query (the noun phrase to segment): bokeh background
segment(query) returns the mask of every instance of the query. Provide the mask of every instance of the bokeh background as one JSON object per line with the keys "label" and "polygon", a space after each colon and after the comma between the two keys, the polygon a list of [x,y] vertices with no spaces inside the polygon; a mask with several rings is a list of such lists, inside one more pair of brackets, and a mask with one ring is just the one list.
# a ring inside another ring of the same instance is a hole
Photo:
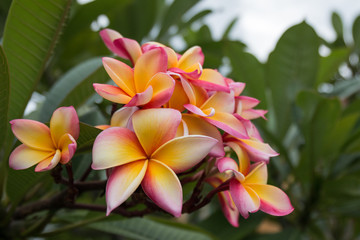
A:
{"label": "bokeh background", "polygon": [[[72,104],[76,107],[82,121],[93,125],[105,123],[109,116],[109,105],[94,94],[92,83],[108,82],[108,78],[102,67],[100,57],[112,55],[99,38],[98,31],[106,27],[116,30],[126,37],[135,39],[141,43],[148,41],[157,41],[168,45],[181,52],[194,45],[201,46],[205,55],[204,66],[218,69],[226,76],[246,84],[245,94],[262,100],[258,108],[269,110],[266,121],[262,119],[254,121],[265,140],[279,152],[281,156],[271,159],[269,166],[269,182],[282,188],[289,196],[295,208],[293,213],[285,217],[272,217],[259,212],[251,215],[247,220],[241,219],[239,228],[232,228],[222,215],[217,199],[197,213],[173,220],[165,219],[161,216],[117,221],[110,223],[101,221],[93,223],[88,222],[66,229],[67,224],[72,226],[89,218],[88,213],[65,213],[57,219],[53,226],[65,226],[65,230],[44,237],[50,239],[107,239],[193,239],[246,239],[259,240],[282,239],[360,239],[360,18],[360,2],[355,0],[333,1],[239,0],[152,0],[103,0],[89,1],[81,0],[72,2],[65,26],[54,50],[46,65],[25,112],[25,117],[47,122],[56,106]],[[0,35],[1,39],[11,1],[1,0],[0,5]],[[15,173],[9,173],[12,179],[16,178]],[[76,76],[78,81],[69,81]]]}

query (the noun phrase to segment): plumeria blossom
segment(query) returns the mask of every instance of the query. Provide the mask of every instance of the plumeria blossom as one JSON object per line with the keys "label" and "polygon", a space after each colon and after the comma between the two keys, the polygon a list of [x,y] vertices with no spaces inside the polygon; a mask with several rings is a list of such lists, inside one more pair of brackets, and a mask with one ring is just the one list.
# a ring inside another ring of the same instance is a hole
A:
{"label": "plumeria blossom", "polygon": [[243,124],[239,119],[234,116],[235,106],[235,101],[233,92],[228,93],[224,92],[216,92],[209,97],[207,93],[186,81],[183,81],[184,88],[190,100],[190,104],[185,104],[184,107],[190,112],[197,115],[205,120],[211,124],[217,127],[234,136],[242,138],[248,138],[246,130]]}
{"label": "plumeria blossom", "polygon": [[250,120],[255,119],[261,117],[265,119],[266,120],[265,114],[268,112],[266,110],[256,109],[252,109],[257,106],[260,102],[259,100],[251,97],[245,96],[236,96],[235,98],[236,110],[236,114],[245,119]]}
{"label": "plumeria blossom", "polygon": [[240,166],[231,158],[225,157],[217,161],[217,166],[220,172],[233,172],[234,177],[230,179],[229,188],[231,196],[239,212],[244,218],[248,218],[249,214],[260,210],[266,213],[276,216],[283,216],[291,213],[294,210],[287,195],[280,189],[274,186],[266,184],[268,176],[267,171],[267,166],[264,162],[256,163],[248,167],[242,167],[240,162]]}
{"label": "plumeria blossom", "polygon": [[77,146],[76,141],[79,135],[79,120],[76,112],[73,107],[60,107],[54,112],[50,121],[50,128],[44,124],[37,121],[26,119],[17,119],[10,121],[12,130],[15,136],[23,143],[12,152],[9,159],[9,166],[16,170],[28,168],[36,164],[35,171],[37,172],[49,170],[55,167],[59,163],[64,164],[68,163],[74,154]]}
{"label": "plumeria blossom", "polygon": [[167,67],[167,56],[165,52],[161,47],[150,51],[140,56],[135,65],[134,70],[130,67],[122,62],[112,58],[104,57],[103,62],[106,71],[117,86],[105,84],[93,84],[96,92],[104,98],[117,103],[124,104],[128,107],[137,106],[143,106],[148,108],[153,107],[159,107],[168,102],[174,90],[175,85],[175,81],[171,76],[166,73]]}
{"label": "plumeria blossom", "polygon": [[177,217],[181,215],[182,207],[182,188],[179,180],[176,174],[184,171],[195,165],[205,157],[217,142],[214,138],[198,135],[189,135],[175,138],[178,126],[181,121],[181,115],[179,111],[171,109],[148,109],[136,111],[131,117],[133,131],[126,128],[116,127],[112,127],[105,130],[99,134],[94,143],[93,150],[93,159],[92,168],[97,170],[113,168],[107,183],[106,192],[107,214],[120,205],[141,185],[144,191],[150,199],[161,208]]}
{"label": "plumeria blossom", "polygon": [[101,125],[95,126],[98,128],[102,130],[104,130],[111,127],[129,127],[130,120],[134,112],[135,114],[135,112],[140,109],[137,107],[125,107],[118,109],[112,116],[110,121],[110,125]]}

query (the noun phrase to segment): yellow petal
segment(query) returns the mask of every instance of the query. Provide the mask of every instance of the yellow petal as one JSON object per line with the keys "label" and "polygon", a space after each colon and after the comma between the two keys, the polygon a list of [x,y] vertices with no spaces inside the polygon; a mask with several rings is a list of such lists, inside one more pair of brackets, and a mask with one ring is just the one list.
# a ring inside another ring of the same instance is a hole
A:
{"label": "yellow petal", "polygon": [[195,165],[203,159],[207,155],[217,142],[217,140],[213,138],[205,136],[197,135],[189,135],[186,136],[175,138],[167,142],[160,147],[153,153],[152,158],[160,161],[170,167],[174,172],[179,173],[187,170]]}
{"label": "yellow petal", "polygon": [[148,160],[138,160],[140,161],[131,162],[117,167],[112,171],[107,183],[106,190],[107,216],[111,211],[120,205],[128,199],[133,192],[137,189],[144,177],[148,164]]}
{"label": "yellow petal", "polygon": [[29,147],[40,150],[47,151],[54,151],[55,147],[52,140],[49,128],[44,124],[33,120],[25,119],[16,119],[11,121],[10,120],[12,130],[15,136],[23,143]]}
{"label": "yellow petal", "polygon": [[156,48],[149,51],[140,56],[135,65],[134,70],[134,77],[135,85],[137,92],[141,92],[145,91],[147,85],[150,80],[156,73],[161,72],[166,72],[167,68],[167,56],[165,50],[161,48]]}
{"label": "yellow petal", "polygon": [[179,111],[172,109],[157,109],[155,108],[153,109],[140,110],[134,113],[132,118],[133,128],[140,143],[143,148],[149,157],[158,147],[159,147],[166,142],[175,137],[178,125],[180,124],[181,119],[181,115]]}
{"label": "yellow petal", "polygon": [[59,108],[54,112],[50,121],[50,126],[51,136],[55,145],[59,148],[59,141],[61,137],[65,134],[70,134],[76,141],[78,137],[80,129],[79,126],[79,120],[76,112],[74,108],[72,106],[70,107],[61,107]]}
{"label": "yellow petal", "polygon": [[38,172],[50,170],[54,168],[59,162],[61,158],[61,154],[60,150],[56,150],[55,154],[40,162],[38,164],[35,169],[36,172]]}
{"label": "yellow petal", "polygon": [[25,169],[30,167],[51,156],[54,155],[54,152],[37,150],[29,147],[23,144],[22,144],[16,148],[15,149],[11,154],[9,158],[9,166],[14,169],[17,170]]}
{"label": "yellow petal", "polygon": [[182,207],[182,188],[179,180],[174,172],[168,167],[162,163],[158,161],[151,159],[149,163],[145,176],[142,182],[142,188],[149,198],[151,198],[153,202],[161,208],[170,213],[176,217],[178,217],[181,215]]}
{"label": "yellow petal", "polygon": [[145,159],[147,158],[135,134],[131,131],[129,129],[117,127],[113,127],[105,130],[99,134],[95,140],[93,147],[93,158],[92,169],[105,169],[121,165],[138,160]]}

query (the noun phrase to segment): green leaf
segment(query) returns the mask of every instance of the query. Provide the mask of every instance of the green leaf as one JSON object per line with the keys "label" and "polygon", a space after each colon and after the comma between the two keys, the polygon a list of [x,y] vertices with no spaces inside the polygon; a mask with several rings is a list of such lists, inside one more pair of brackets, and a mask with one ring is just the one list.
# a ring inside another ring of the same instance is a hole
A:
{"label": "green leaf", "polygon": [[62,106],[67,106],[71,105],[76,108],[80,106],[91,96],[95,93],[92,85],[94,82],[99,83],[103,83],[107,82],[109,78],[106,73],[102,66],[101,58],[94,58],[80,64],[67,72],[51,89],[46,96],[46,99],[40,113],[40,121],[44,122],[49,120],[53,112],[57,107]]}
{"label": "green leaf", "polygon": [[271,90],[272,108],[268,107],[274,114],[275,129],[271,130],[281,138],[284,137],[292,121],[291,117],[294,100],[297,94],[300,90],[312,88],[315,84],[319,58],[318,50],[319,44],[319,39],[312,27],[305,22],[303,22],[288,29],[282,36],[278,42],[273,52],[270,55],[266,67],[265,75],[267,84]]}
{"label": "green leaf", "polygon": [[179,30],[182,30],[188,28],[195,22],[203,18],[213,12],[212,11],[207,9],[202,11],[201,11],[196,14],[189,19],[190,20],[182,21],[179,25]]}
{"label": "green leaf", "polygon": [[229,24],[223,34],[222,39],[224,40],[229,38],[229,35],[236,23],[237,23],[238,19],[237,17],[233,19]]}
{"label": "green leaf", "polygon": [[320,61],[319,70],[317,75],[317,79],[316,84],[318,85],[322,83],[330,81],[338,71],[339,67],[348,59],[350,53],[350,49],[346,48],[341,48],[337,49],[333,49],[329,56],[323,57],[321,57]]}
{"label": "green leaf", "polygon": [[260,223],[264,217],[264,214],[259,212],[251,215],[248,219],[239,218],[239,226],[240,227],[236,228],[229,224],[221,210],[218,210],[208,218],[203,221],[199,223],[200,227],[201,227],[210,232],[220,239],[233,240],[242,239],[247,236],[254,232],[256,228]]}
{"label": "green leaf", "polygon": [[265,94],[266,90],[265,83],[264,68],[262,64],[258,60],[256,57],[249,53],[245,52],[243,47],[237,44],[229,43],[226,49],[226,54],[229,58],[231,63],[232,70],[231,75],[234,81],[246,83],[245,93],[246,91],[249,95],[249,96],[257,98],[261,101],[259,108],[266,108],[266,99]]}
{"label": "green leaf", "polygon": [[358,16],[355,20],[353,24],[352,31],[354,43],[355,50],[356,49],[359,53],[360,49],[360,16]]}
{"label": "green leaf", "polygon": [[80,152],[87,149],[91,147],[97,136],[102,130],[80,122],[80,132],[79,137],[77,141],[77,152]]}
{"label": "green leaf", "polygon": [[9,168],[8,171],[6,190],[8,196],[11,201],[15,206],[21,201],[31,188],[34,188],[35,184],[43,180],[43,182],[45,178],[50,178],[49,172],[36,172],[35,173],[34,168],[30,168],[23,170],[14,170]]}
{"label": "green leaf", "polygon": [[9,124],[7,118],[8,114],[9,102],[9,72],[8,65],[5,53],[4,52],[2,47],[0,45],[0,133],[1,131],[0,138],[0,150],[5,140],[5,139]]}
{"label": "green leaf", "polygon": [[343,36],[343,24],[341,19],[338,13],[334,12],[333,11],[331,18],[332,24],[334,29],[336,33],[338,38],[342,38]]}
{"label": "green leaf", "polygon": [[71,0],[53,0],[49,1],[31,0],[13,0],[5,27],[3,43],[4,49],[8,59],[11,79],[10,90],[11,90],[9,110],[9,119],[21,118],[28,102],[44,70],[62,30],[64,24],[70,8]]}
{"label": "green leaf", "polygon": [[200,0],[174,0],[171,5],[170,5],[166,11],[164,16],[161,22],[161,28],[157,38],[162,40],[169,30],[171,26],[176,25],[183,15],[196,4]]}
{"label": "green leaf", "polygon": [[109,221],[90,224],[88,227],[94,229],[104,232],[109,233],[115,234],[122,237],[131,239],[142,240],[166,240],[170,239],[175,240],[210,240],[210,237],[199,232],[191,230],[187,230],[173,226],[171,226],[153,221],[146,218],[132,218],[127,220],[119,221]]}

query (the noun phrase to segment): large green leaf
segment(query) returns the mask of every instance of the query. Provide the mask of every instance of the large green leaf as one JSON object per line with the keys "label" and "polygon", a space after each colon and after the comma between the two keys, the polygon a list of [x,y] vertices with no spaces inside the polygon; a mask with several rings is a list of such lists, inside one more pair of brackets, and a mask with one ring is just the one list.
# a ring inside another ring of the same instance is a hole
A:
{"label": "large green leaf", "polygon": [[31,188],[34,188],[35,184],[46,178],[50,178],[49,172],[36,172],[35,173],[34,168],[31,168],[23,170],[14,170],[9,168],[8,171],[6,190],[8,196],[11,201],[15,206],[21,201]]}
{"label": "large green leaf", "polygon": [[330,81],[335,74],[338,70],[342,63],[346,62],[346,61],[349,56],[350,52],[350,49],[346,48],[341,48],[337,49],[334,49],[329,55],[325,57],[321,57],[320,61],[319,70],[317,75],[317,79],[316,84],[318,85],[322,83]]}
{"label": "large green leaf", "polygon": [[10,89],[11,89],[9,114],[8,119],[21,118],[28,102],[45,68],[61,32],[69,11],[71,0],[53,0],[49,1],[31,0],[14,0],[11,6],[5,28],[3,41],[4,49],[8,59],[11,79]]}
{"label": "large green leaf", "polygon": [[99,83],[105,83],[109,79],[102,66],[101,58],[94,58],[80,64],[69,71],[53,86],[46,96],[46,99],[40,113],[40,120],[44,122],[49,120],[53,112],[57,107],[62,106],[67,106],[71,105],[75,107],[79,107],[82,104],[91,96],[95,93],[92,85],[94,82]]}
{"label": "large green leaf", "polygon": [[175,240],[209,240],[212,238],[200,232],[192,230],[187,230],[173,226],[153,221],[149,219],[145,218],[132,218],[127,220],[119,221],[105,221],[97,223],[90,224],[89,227],[101,231],[118,235],[127,238],[125,239],[148,240],[166,240],[170,239]]}
{"label": "large green leaf", "polygon": [[0,45],[0,132],[3,134],[0,134],[0,150],[5,140],[5,139],[7,130],[9,125],[7,118],[8,113],[9,101],[9,72],[7,60],[4,52],[2,47]]}
{"label": "large green leaf", "polygon": [[243,47],[238,44],[230,43],[229,44],[226,49],[227,56],[228,56],[231,62],[232,71],[231,76],[235,81],[242,82],[246,83],[245,91],[252,97],[258,98],[261,102],[260,107],[266,108],[266,104],[265,91],[266,93],[264,74],[264,68],[262,64],[258,61],[256,57],[251,54],[244,51]]}
{"label": "large green leaf", "polygon": [[166,40],[165,38],[171,26],[177,25],[184,14],[196,4],[199,0],[175,0],[171,4],[166,11],[164,16],[161,22],[161,27],[160,31],[158,35],[158,40]]}
{"label": "large green leaf", "polygon": [[97,136],[101,131],[100,129],[93,127],[84,123],[80,123],[80,132],[79,137],[77,140],[77,151],[82,151],[91,148],[92,145]]}
{"label": "large green leaf", "polygon": [[280,39],[277,44],[274,51],[270,55],[266,67],[265,75],[267,84],[270,87],[273,107],[268,109],[273,109],[275,124],[276,128],[271,130],[281,138],[284,137],[291,123],[292,106],[295,98],[298,92],[303,89],[312,88],[315,84],[319,58],[318,50],[319,44],[319,39],[312,27],[303,22],[292,27],[285,32]]}
{"label": "large green leaf", "polygon": [[354,43],[354,46],[357,51],[360,51],[360,16],[358,16],[355,20],[353,24],[352,31]]}

